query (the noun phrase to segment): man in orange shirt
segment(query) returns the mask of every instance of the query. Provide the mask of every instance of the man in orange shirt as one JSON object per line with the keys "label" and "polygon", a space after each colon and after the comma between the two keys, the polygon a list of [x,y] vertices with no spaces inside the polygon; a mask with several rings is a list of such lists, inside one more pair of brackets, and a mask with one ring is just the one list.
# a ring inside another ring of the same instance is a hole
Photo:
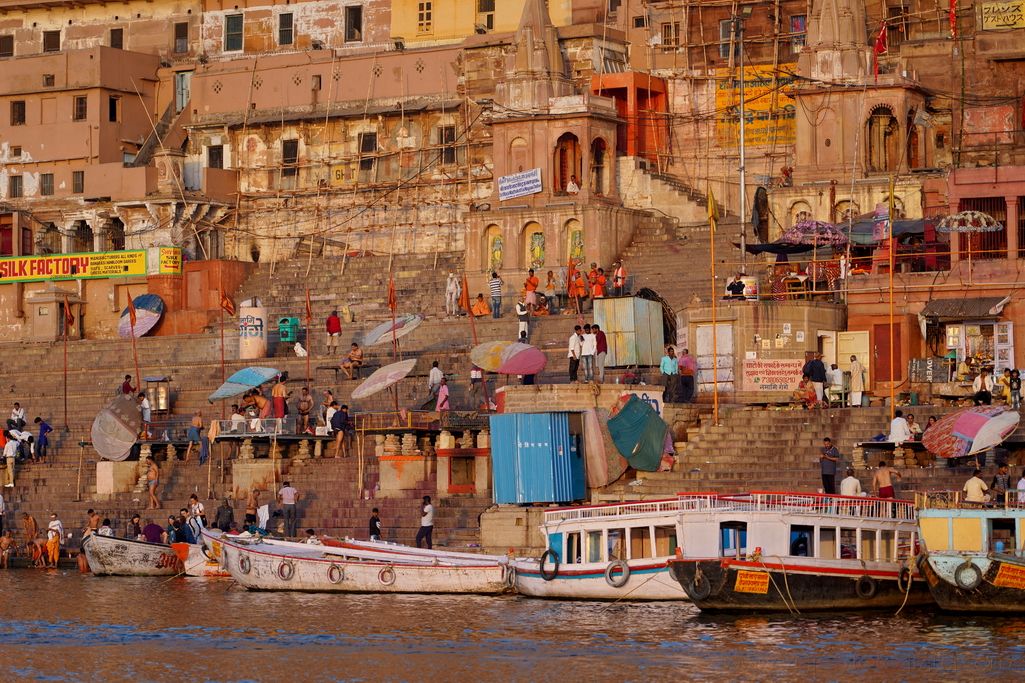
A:
{"label": "man in orange shirt", "polygon": [[592,308],[593,306],[593,300],[599,298],[604,298],[607,279],[602,268],[599,267],[592,282],[591,288]]}
{"label": "man in orange shirt", "polygon": [[539,280],[535,275],[534,269],[530,269],[528,272],[528,276],[524,283],[526,295],[525,296],[525,303],[527,304],[528,312],[532,314],[537,305],[537,298],[536,291],[539,285]]}
{"label": "man in orange shirt", "polygon": [[575,301],[578,314],[583,311],[583,302],[580,300],[585,297],[587,292],[583,274],[580,270],[576,270],[573,276],[573,280],[569,288],[569,293],[570,299]]}

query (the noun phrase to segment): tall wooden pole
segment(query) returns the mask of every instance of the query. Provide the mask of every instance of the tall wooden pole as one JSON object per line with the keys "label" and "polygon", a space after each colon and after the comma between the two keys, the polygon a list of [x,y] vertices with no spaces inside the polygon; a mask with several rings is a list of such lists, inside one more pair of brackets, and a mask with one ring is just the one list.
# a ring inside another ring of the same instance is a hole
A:
{"label": "tall wooden pole", "polygon": [[[141,388],[141,383],[142,379],[139,369],[135,330],[136,321],[133,314],[130,319],[131,329],[131,340],[135,372],[135,378],[139,388]],[[126,286],[126,292],[130,309],[135,310],[130,291]]]}
{"label": "tall wooden pole", "polygon": [[69,298],[66,295],[64,298],[63,323],[63,402],[64,426],[65,432],[70,431],[68,420],[68,329],[69,326],[70,310]]}
{"label": "tall wooden pole", "polygon": [[896,245],[893,235],[894,189],[894,176],[891,175],[889,181],[888,216],[888,231],[887,238],[889,242],[889,283],[888,287],[889,309],[889,369],[890,391],[890,416],[891,422],[895,417],[895,395],[894,358],[894,285],[895,251]]}
{"label": "tall wooden pole", "polygon": [[717,215],[717,209],[713,193],[709,187],[708,204],[710,235],[711,305],[712,311],[711,315],[712,321],[712,357],[713,409],[713,424],[718,426],[719,418],[718,369],[717,320],[717,301],[715,249],[715,238]]}

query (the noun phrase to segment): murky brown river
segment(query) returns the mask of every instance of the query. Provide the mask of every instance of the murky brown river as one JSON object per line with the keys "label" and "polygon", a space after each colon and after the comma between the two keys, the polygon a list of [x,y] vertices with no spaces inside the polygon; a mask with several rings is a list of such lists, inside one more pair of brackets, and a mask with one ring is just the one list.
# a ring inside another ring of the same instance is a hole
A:
{"label": "murky brown river", "polygon": [[103,578],[63,572],[0,571],[0,680],[97,681],[275,681],[324,680],[487,681],[800,680],[917,681],[946,680],[1019,680],[1025,669],[1025,618],[951,617],[918,610],[906,614],[704,617],[687,604],[603,604],[531,600],[517,597],[365,596],[249,593],[220,580]]}

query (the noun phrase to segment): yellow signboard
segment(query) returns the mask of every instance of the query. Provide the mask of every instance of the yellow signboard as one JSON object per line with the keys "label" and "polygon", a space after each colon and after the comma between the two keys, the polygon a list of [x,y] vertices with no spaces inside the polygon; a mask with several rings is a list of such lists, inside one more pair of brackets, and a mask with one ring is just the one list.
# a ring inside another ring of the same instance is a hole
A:
{"label": "yellow signboard", "polygon": [[745,593],[767,594],[769,587],[769,574],[765,572],[738,570],[734,588],[734,592]]}
{"label": "yellow signboard", "polygon": [[36,256],[11,257],[0,259],[0,284],[54,280],[109,278],[120,277],[143,277],[147,275],[147,262],[145,249],[125,251],[64,254]]}
{"label": "yellow signboard", "polygon": [[1025,0],[1011,0],[1007,2],[982,3],[982,30],[1001,30],[1025,28]]}
{"label": "yellow signboard", "polygon": [[1000,566],[996,576],[992,582],[994,586],[1008,588],[1025,589],[1025,567],[1020,567],[1003,563]]}
{"label": "yellow signboard", "polygon": [[[790,145],[796,142],[796,105],[791,93],[793,78],[792,73],[797,69],[795,64],[781,64],[775,72],[772,67],[744,67],[744,97],[745,143],[750,146]],[[716,69],[716,134],[718,144],[723,147],[739,147],[740,83],[739,69]]]}
{"label": "yellow signboard", "polygon": [[182,274],[182,252],[180,248],[172,247],[160,247],[159,252],[159,274]]}

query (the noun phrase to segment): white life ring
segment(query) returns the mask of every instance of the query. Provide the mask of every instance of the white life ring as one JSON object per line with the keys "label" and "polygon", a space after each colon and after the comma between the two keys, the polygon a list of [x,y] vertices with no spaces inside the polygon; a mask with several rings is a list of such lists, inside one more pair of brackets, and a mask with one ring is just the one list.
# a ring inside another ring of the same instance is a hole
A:
{"label": "white life ring", "polygon": [[331,583],[336,585],[344,581],[345,575],[344,568],[337,564],[331,564],[328,569],[328,578]]}
{"label": "white life ring", "polygon": [[289,560],[284,560],[278,565],[277,574],[280,579],[284,581],[289,581],[294,576],[295,568],[294,564]]}
{"label": "white life ring", "polygon": [[383,585],[390,586],[395,583],[396,577],[394,569],[389,566],[381,569],[378,576],[379,580]]}
{"label": "white life ring", "polygon": [[[606,582],[613,588],[622,588],[628,582],[630,575],[630,567],[624,560],[614,560],[609,563],[606,568],[604,574]],[[618,570],[619,574],[615,574]]]}

